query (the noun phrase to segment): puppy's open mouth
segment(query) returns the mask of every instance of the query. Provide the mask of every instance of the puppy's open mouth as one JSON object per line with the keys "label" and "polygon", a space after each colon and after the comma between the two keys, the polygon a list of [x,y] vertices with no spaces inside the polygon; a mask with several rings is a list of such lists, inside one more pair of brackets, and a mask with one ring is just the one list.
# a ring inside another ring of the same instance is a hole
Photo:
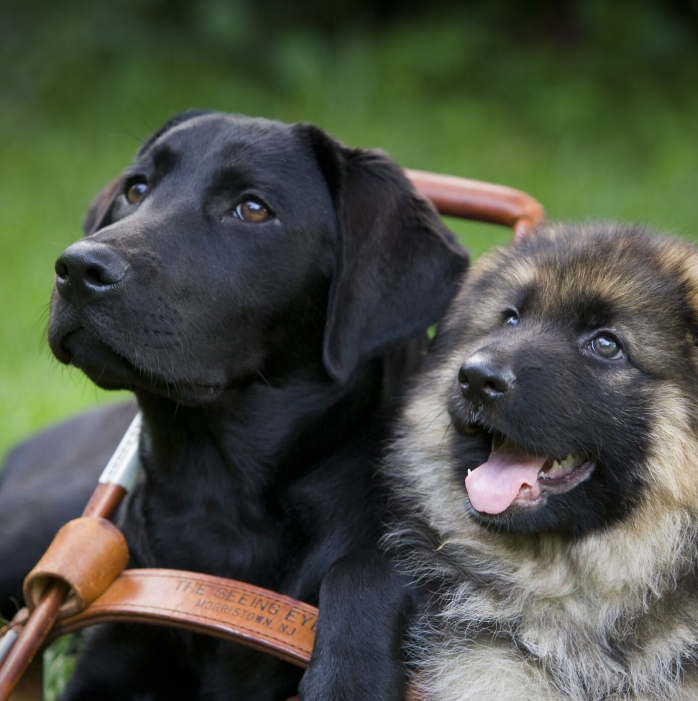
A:
{"label": "puppy's open mouth", "polygon": [[535,508],[542,504],[549,495],[568,492],[588,478],[595,468],[595,461],[587,456],[569,454],[565,457],[550,458],[529,454],[498,432],[493,432],[492,447],[488,460],[474,470],[469,470],[465,483],[469,499],[474,509],[485,514],[498,515],[511,508]]}

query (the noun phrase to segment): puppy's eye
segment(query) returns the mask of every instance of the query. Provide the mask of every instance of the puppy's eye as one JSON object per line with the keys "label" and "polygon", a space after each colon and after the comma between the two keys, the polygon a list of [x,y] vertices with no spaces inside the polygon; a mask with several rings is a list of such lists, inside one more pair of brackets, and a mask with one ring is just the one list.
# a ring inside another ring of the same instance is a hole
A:
{"label": "puppy's eye", "polygon": [[503,313],[504,325],[513,326],[518,326],[519,322],[519,315],[517,311],[513,309],[508,309]]}
{"label": "puppy's eye", "polygon": [[135,180],[137,181],[132,181],[126,190],[125,195],[127,201],[131,204],[137,204],[144,198],[148,191],[148,183],[144,180]]}
{"label": "puppy's eye", "polygon": [[618,360],[624,357],[623,348],[619,340],[607,331],[593,338],[589,343],[589,348],[596,354],[606,360]]}
{"label": "puppy's eye", "polygon": [[248,223],[260,223],[269,219],[273,216],[270,210],[264,204],[257,200],[249,199],[238,204],[234,211],[234,216]]}

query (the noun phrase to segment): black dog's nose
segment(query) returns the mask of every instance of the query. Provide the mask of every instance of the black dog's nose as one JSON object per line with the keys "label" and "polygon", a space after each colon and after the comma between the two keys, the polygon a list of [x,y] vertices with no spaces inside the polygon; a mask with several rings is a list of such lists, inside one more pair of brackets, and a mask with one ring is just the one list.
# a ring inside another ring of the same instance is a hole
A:
{"label": "black dog's nose", "polygon": [[459,371],[458,378],[463,396],[474,403],[487,403],[499,397],[509,391],[516,379],[512,369],[488,356],[477,354],[464,362]]}
{"label": "black dog's nose", "polygon": [[125,259],[115,250],[106,244],[90,241],[82,240],[68,247],[57,260],[55,265],[56,279],[56,287],[60,295],[65,298],[77,302],[97,293],[102,293],[112,288],[123,279],[129,267]]}

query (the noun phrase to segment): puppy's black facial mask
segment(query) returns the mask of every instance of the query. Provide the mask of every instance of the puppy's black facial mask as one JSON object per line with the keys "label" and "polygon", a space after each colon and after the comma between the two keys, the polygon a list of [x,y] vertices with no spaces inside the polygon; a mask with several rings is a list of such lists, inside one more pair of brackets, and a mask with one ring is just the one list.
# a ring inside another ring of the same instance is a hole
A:
{"label": "puppy's black facial mask", "polygon": [[[282,381],[292,369],[319,365],[336,381],[347,382],[360,363],[439,319],[468,260],[429,204],[415,193],[399,168],[381,154],[345,148],[316,128],[219,114],[188,113],[174,119],[144,145],[131,167],[98,195],[86,218],[86,255],[92,255],[96,243],[117,257],[124,274],[117,284],[93,286],[87,294],[68,286],[65,262],[57,262],[62,294],[53,294],[49,331],[50,346],[59,360],[78,366],[101,387],[141,389],[193,404],[214,400],[226,389],[263,377],[266,382]],[[83,249],[65,251],[67,263],[83,255]],[[251,221],[244,216],[262,207],[266,215]]]}
{"label": "puppy's black facial mask", "polygon": [[447,401],[454,428],[450,448],[458,482],[465,483],[470,514],[488,528],[515,533],[554,531],[577,535],[616,521],[631,511],[645,493],[651,480],[646,463],[653,447],[652,429],[661,418],[660,401],[676,391],[675,401],[684,401],[677,389],[695,386],[694,343],[691,331],[695,323],[680,274],[667,268],[644,236],[627,232],[619,237],[600,235],[577,246],[572,235],[555,242],[542,241],[497,254],[488,270],[463,289],[460,305],[455,303],[436,342],[435,358],[460,351],[452,363],[452,388]]}

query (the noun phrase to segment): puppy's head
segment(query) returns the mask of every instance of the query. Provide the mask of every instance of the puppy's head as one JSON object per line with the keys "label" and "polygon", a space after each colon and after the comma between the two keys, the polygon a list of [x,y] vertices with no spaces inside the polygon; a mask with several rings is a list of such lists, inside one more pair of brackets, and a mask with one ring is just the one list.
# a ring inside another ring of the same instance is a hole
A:
{"label": "puppy's head", "polygon": [[100,386],[156,393],[190,404],[213,401],[228,389],[252,381],[281,382],[298,368],[321,367],[335,382],[347,382],[360,364],[432,324],[445,309],[467,260],[430,205],[415,192],[400,169],[381,153],[346,148],[316,128],[214,113],[193,112],[175,117],[144,144],[132,165],[100,193],[87,214],[84,239],[67,249],[57,260],[48,339],[57,359],[77,366]]}
{"label": "puppy's head", "polygon": [[430,371],[417,389],[407,412],[412,444],[423,454],[425,472],[430,464],[441,466],[422,489],[438,491],[452,504],[453,517],[474,520],[490,530],[517,533],[556,531],[576,536],[618,521],[638,506],[653,501],[695,507],[698,496],[696,413],[698,406],[698,254],[688,244],[652,236],[633,228],[591,227],[552,227],[538,232],[527,244],[496,251],[477,264],[448,312],[436,340]]}

